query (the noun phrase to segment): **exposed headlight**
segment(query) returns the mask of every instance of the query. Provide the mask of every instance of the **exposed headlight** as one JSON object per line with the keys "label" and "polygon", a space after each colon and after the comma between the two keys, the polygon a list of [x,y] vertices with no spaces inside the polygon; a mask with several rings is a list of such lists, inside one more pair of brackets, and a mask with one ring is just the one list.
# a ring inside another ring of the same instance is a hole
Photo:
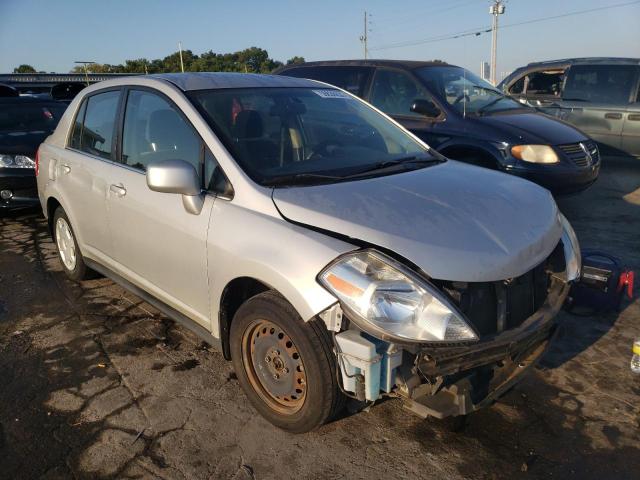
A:
{"label": "exposed headlight", "polygon": [[8,155],[2,154],[0,157],[0,168],[35,168],[35,162],[30,157],[22,155]]}
{"label": "exposed headlight", "polygon": [[569,222],[563,214],[559,213],[559,217],[562,225],[563,231],[561,239],[563,244],[563,248],[565,257],[567,282],[579,279],[581,275],[581,253],[579,243],[576,235],[572,227]]}
{"label": "exposed headlight", "polygon": [[511,154],[516,158],[527,162],[543,164],[553,164],[559,162],[559,158],[553,149],[547,145],[516,145],[511,148]]}
{"label": "exposed headlight", "polygon": [[321,284],[339,299],[344,309],[351,314],[350,319],[364,330],[380,338],[408,342],[453,342],[478,340],[478,336],[464,318],[440,291],[423,279],[385,255],[373,250],[364,250],[345,255],[323,270],[318,277]]}

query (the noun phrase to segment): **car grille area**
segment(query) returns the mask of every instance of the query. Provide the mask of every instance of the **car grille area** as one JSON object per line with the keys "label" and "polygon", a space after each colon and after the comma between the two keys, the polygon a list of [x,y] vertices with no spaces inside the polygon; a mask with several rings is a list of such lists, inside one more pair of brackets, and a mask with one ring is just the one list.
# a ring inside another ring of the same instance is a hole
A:
{"label": "car grille area", "polygon": [[592,140],[569,144],[558,145],[557,148],[561,151],[578,167],[588,167],[599,162],[599,152],[596,143]]}
{"label": "car grille area", "polygon": [[487,336],[517,327],[538,310],[545,303],[551,283],[551,275],[564,269],[564,256],[560,242],[551,255],[542,263],[521,276],[497,282],[443,282],[440,286],[455,303],[466,317],[474,326],[481,336]]}

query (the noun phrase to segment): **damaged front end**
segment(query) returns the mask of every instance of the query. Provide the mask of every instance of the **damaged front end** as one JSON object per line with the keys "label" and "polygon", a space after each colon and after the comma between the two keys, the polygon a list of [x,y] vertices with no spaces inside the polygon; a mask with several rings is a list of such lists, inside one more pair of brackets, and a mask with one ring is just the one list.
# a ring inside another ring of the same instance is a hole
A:
{"label": "damaged front end", "polygon": [[[562,216],[563,235],[552,253],[539,265],[519,277],[493,282],[458,282],[430,280],[429,284],[439,291],[413,320],[422,329],[401,329],[394,323],[389,326],[373,321],[362,321],[363,301],[369,302],[366,308],[389,314],[394,320],[404,318],[402,307],[413,306],[415,292],[406,287],[400,279],[388,274],[376,287],[382,294],[369,292],[373,287],[362,284],[347,271],[333,270],[337,277],[328,281],[357,299],[352,302],[343,300],[320,315],[334,335],[336,353],[341,372],[342,388],[349,395],[362,401],[374,401],[387,394],[404,399],[405,407],[421,417],[433,416],[439,418],[468,414],[491,403],[518,382],[543,354],[556,329],[554,319],[568,294],[571,282],[579,277],[580,264],[579,247],[571,226]],[[421,340],[409,341],[408,335],[413,335]]]}

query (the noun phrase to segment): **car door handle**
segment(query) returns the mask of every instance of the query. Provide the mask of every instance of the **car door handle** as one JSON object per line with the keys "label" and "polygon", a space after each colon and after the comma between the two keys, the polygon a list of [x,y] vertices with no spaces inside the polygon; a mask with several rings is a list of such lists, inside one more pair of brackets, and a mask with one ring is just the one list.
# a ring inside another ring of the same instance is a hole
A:
{"label": "car door handle", "polygon": [[71,167],[68,165],[65,164],[61,165],[61,170],[64,175],[69,174],[71,171]]}
{"label": "car door handle", "polygon": [[628,116],[628,120],[633,121],[640,121],[640,114],[629,114]]}
{"label": "car door handle", "polygon": [[122,197],[126,195],[126,190],[122,184],[114,184],[110,185],[110,191],[119,197]]}
{"label": "car door handle", "polygon": [[605,113],[605,119],[620,119],[622,118],[622,114],[621,113],[607,112],[609,113]]}

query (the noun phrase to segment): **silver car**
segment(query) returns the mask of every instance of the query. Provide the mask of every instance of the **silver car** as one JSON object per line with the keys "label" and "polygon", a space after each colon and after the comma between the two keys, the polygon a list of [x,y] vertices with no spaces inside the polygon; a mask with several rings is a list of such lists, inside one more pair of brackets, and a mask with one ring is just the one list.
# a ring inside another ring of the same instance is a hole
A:
{"label": "silver car", "polygon": [[464,415],[489,404],[520,379],[542,353],[554,331],[554,319],[581,267],[576,235],[548,192],[532,183],[507,175],[445,159],[381,112],[347,92],[319,82],[289,77],[225,73],[158,74],[112,80],[85,88],[70,105],[55,132],[40,146],[36,168],[39,196],[67,276],[78,282],[99,271],[190,328],[232,361],[240,383],[255,408],[274,425],[292,432],[306,432],[334,417],[349,396],[364,405],[388,395],[399,397],[418,415],[440,417]]}

